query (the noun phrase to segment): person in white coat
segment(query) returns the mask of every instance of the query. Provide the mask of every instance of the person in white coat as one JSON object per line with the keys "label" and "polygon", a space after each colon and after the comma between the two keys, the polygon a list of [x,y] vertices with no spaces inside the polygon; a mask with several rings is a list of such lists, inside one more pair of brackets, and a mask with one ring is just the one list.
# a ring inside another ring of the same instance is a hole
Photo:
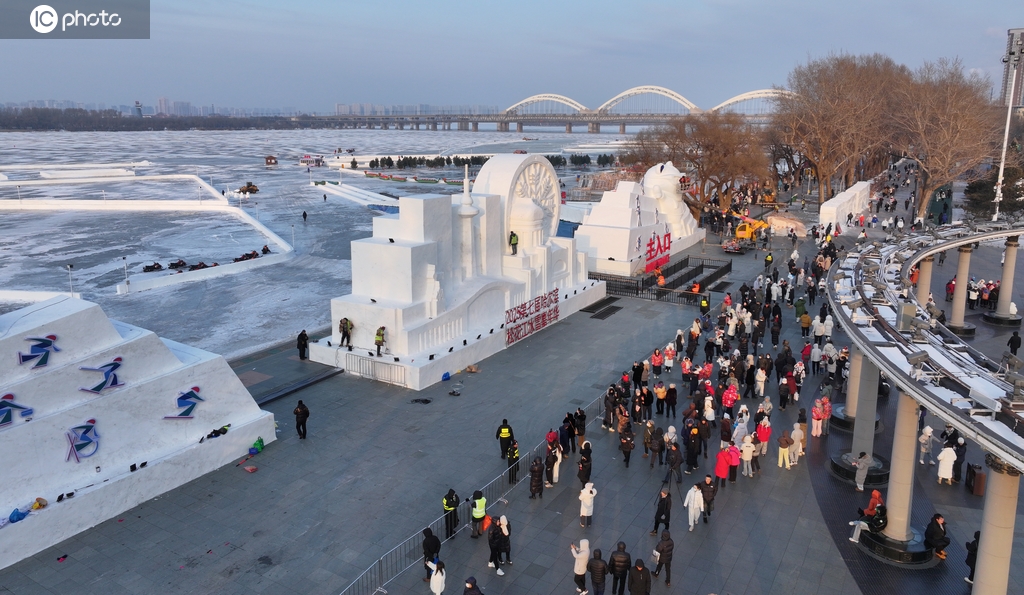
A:
{"label": "person in white coat", "polygon": [[804,434],[800,423],[795,423],[793,427],[794,428],[790,435],[793,442],[793,444],[789,446],[789,453],[788,453],[790,465],[797,465],[800,455],[801,447],[801,443],[804,438]]}
{"label": "person in white coat", "polygon": [[571,552],[574,557],[574,581],[577,586],[577,592],[583,595],[587,594],[585,579],[586,578],[587,566],[590,556],[589,541],[581,538],[579,548],[574,544],[570,544]]}
{"label": "person in white coat", "polygon": [[830,341],[833,333],[834,326],[834,322],[832,317],[830,314],[826,316],[824,323],[824,332],[825,340]]}
{"label": "person in white coat", "polygon": [[581,503],[580,508],[580,521],[581,527],[590,527],[592,520],[594,505],[594,499],[597,493],[593,486],[593,483],[586,483],[584,488],[580,491],[579,499]]}
{"label": "person in white coat", "polygon": [[427,561],[426,564],[431,571],[431,575],[429,581],[429,587],[433,595],[441,595],[445,588],[445,566],[443,562],[439,561],[435,562],[431,561]]}
{"label": "person in white coat", "polygon": [[933,429],[929,426],[925,426],[918,438],[919,446],[919,464],[924,464],[926,456],[929,460],[929,464],[934,465],[936,464],[933,454],[932,446],[937,440],[933,435]]}
{"label": "person in white coat", "polygon": [[954,463],[957,458],[955,451],[951,446],[947,446],[942,449],[937,457],[938,463],[938,483],[942,484],[944,480],[950,485],[952,485],[953,469]]}
{"label": "person in white coat", "polygon": [[704,509],[704,501],[702,492],[700,488],[700,484],[696,483],[692,490],[688,491],[684,501],[684,505],[688,511],[689,531],[693,531],[695,525],[699,523]]}

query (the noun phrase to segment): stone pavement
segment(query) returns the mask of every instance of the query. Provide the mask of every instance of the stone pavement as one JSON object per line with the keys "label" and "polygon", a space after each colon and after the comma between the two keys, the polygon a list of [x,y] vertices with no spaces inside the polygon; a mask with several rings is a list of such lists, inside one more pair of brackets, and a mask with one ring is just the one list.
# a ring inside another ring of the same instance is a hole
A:
{"label": "stone pavement", "polygon": [[[170,492],[0,572],[0,593],[291,593],[335,595],[379,557],[441,514],[440,500],[450,486],[464,497],[505,469],[493,434],[502,417],[509,419],[525,452],[569,411],[592,401],[631,364],[665,343],[696,314],[695,308],[622,298],[623,309],[604,321],[579,313],[480,364],[480,374],[454,376],[463,385],[461,397],[448,396],[452,382],[414,392],[340,374],[264,406],[278,417],[280,439],[251,461],[260,471],[250,475],[232,464]],[[847,541],[848,521],[867,499],[829,475],[824,466],[827,451],[849,446],[849,436],[834,432],[828,439],[808,441],[808,458],[790,472],[776,467],[773,447],[759,477],[728,485],[718,498],[712,523],[688,533],[680,499],[673,505],[674,579],[670,590],[660,582],[654,593],[788,593],[965,592],[962,544],[979,523],[982,499],[967,495],[963,486],[938,487],[929,468],[919,468],[915,520],[937,508],[949,517],[953,544],[949,559],[934,569],[911,571],[881,566]],[[612,435],[592,424],[588,433],[596,451],[592,478],[598,491],[593,528],[584,531],[578,524],[578,483],[569,464],[563,466],[563,480],[540,500],[529,500],[522,484],[491,511],[511,519],[513,565],[502,578],[486,567],[487,545],[460,533],[441,550],[449,571],[447,593],[459,593],[465,576],[476,575],[487,593],[573,593],[570,542],[585,537],[608,555],[620,539],[630,552],[649,561],[656,540],[650,536],[655,498],[663,472],[649,470],[638,448],[629,469],[624,469]],[[234,364],[256,393],[323,372],[315,363],[291,361],[291,338],[278,350]],[[299,397],[310,406],[309,440],[296,440],[290,411]],[[763,254],[734,259],[733,288],[760,272]],[[428,593],[415,567],[387,587],[391,593]],[[772,414],[777,428],[791,427],[796,410]],[[796,326],[786,316],[783,337],[799,342]],[[876,450],[885,453],[888,430],[883,430]],[[1010,582],[1017,591],[1024,582],[1016,570]],[[982,454],[971,447],[968,461],[979,462]],[[1013,559],[1024,561],[1024,549],[1017,547]],[[410,402],[418,398],[432,399],[427,405]]]}

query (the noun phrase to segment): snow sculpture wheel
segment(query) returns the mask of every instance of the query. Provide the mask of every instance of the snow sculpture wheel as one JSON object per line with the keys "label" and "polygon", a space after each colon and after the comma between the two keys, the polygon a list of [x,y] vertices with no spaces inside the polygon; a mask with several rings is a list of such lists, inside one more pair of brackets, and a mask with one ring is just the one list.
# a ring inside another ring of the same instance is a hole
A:
{"label": "snow sculpture wheel", "polygon": [[540,156],[531,156],[520,164],[512,180],[506,212],[506,229],[509,229],[509,218],[514,203],[523,200],[533,201],[544,213],[542,228],[544,233],[543,242],[556,235],[559,219],[561,200],[559,179],[547,159]]}

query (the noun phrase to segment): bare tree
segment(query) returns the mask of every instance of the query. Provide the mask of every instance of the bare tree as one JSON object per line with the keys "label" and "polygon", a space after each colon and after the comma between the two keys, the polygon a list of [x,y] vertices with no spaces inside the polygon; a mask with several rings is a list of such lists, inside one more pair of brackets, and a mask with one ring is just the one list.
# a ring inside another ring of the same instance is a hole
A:
{"label": "bare tree", "polygon": [[998,115],[988,96],[989,82],[979,74],[965,72],[959,60],[941,59],[933,63],[927,63],[915,71],[911,79],[893,89],[893,93],[899,107],[892,116],[897,127],[896,131],[907,153],[918,161],[920,172],[918,183],[918,216],[922,218],[926,214],[931,194],[935,189],[955,181],[993,157],[997,141],[1001,139]]}
{"label": "bare tree", "polygon": [[644,130],[636,136],[634,147],[627,158],[628,162],[650,166],[662,161],[671,161],[692,173],[700,202],[707,203],[716,192],[724,204],[728,204],[732,193],[740,184],[762,181],[770,176],[769,165],[760,130],[741,115],[733,113],[705,112],[675,118],[665,125]]}
{"label": "bare tree", "polygon": [[873,175],[885,159],[878,154],[887,150],[891,140],[889,114],[892,107],[890,88],[910,76],[907,69],[881,54],[858,56],[834,54],[796,68],[788,77],[788,92],[776,97],[772,124],[780,138],[809,161],[819,179],[819,202],[823,202],[831,196],[833,178],[840,174],[851,184],[858,175]]}

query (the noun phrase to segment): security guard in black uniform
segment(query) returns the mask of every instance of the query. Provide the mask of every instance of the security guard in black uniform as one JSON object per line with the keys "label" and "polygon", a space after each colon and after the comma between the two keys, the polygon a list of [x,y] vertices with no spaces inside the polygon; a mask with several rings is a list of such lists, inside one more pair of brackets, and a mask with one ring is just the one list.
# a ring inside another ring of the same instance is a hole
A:
{"label": "security guard in black uniform", "polygon": [[510,484],[516,484],[518,476],[520,454],[519,456],[518,441],[513,440],[507,451],[508,469],[509,467],[508,476]]}
{"label": "security guard in black uniform", "polygon": [[500,442],[501,454],[501,458],[505,459],[510,446],[514,440],[514,433],[507,419],[503,419],[501,424],[496,432],[496,437]]}
{"label": "security guard in black uniform", "polygon": [[453,537],[458,530],[459,526],[459,520],[457,511],[460,501],[459,496],[455,493],[454,489],[450,489],[446,496],[443,498],[443,502],[446,532],[446,539]]}

